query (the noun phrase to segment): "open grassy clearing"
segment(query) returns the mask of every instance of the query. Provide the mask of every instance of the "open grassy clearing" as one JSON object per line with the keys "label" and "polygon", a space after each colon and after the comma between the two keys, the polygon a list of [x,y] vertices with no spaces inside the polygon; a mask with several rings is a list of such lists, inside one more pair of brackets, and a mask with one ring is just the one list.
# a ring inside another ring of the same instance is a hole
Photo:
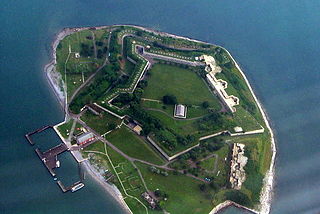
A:
{"label": "open grassy clearing", "polygon": [[209,171],[213,171],[214,169],[214,167],[216,159],[215,157],[211,157],[207,159],[200,162],[200,166],[205,169]]}
{"label": "open grassy clearing", "polygon": [[161,100],[164,95],[170,94],[176,96],[179,103],[192,105],[201,105],[203,101],[208,101],[211,108],[220,109],[220,105],[218,101],[218,98],[211,94],[211,93],[206,86],[199,76],[193,71],[175,66],[162,64],[156,64],[150,71],[150,75],[148,82],[148,86],[145,90],[143,97],[145,98]]}
{"label": "open grassy clearing", "polygon": [[229,163],[228,157],[230,153],[230,149],[228,145],[224,145],[222,148],[215,152],[216,155],[218,155],[218,160],[217,171],[215,175],[214,176],[214,181],[220,186],[224,186],[227,184],[229,175],[230,168]]}
{"label": "open grassy clearing", "polygon": [[162,164],[164,163],[162,159],[160,157],[147,143],[137,136],[126,127],[122,125],[122,127],[116,130],[115,130],[106,136],[106,139],[126,154],[131,157],[147,161],[153,163],[158,164]]}
{"label": "open grassy clearing", "polygon": [[[167,105],[160,101],[160,102],[153,101],[147,100],[142,100],[141,105],[143,108],[152,110],[149,108],[158,109],[165,112],[172,117],[173,117],[174,111],[174,105]],[[205,115],[209,114],[209,113],[208,109],[204,109],[203,107],[199,106],[192,105],[187,107],[187,119],[200,117]]]}
{"label": "open grassy clearing", "polygon": [[71,132],[72,125],[74,120],[72,119],[70,120],[65,123],[64,123],[57,127],[57,128],[60,133],[64,138],[68,138],[69,134],[70,130]]}
{"label": "open grassy clearing", "polygon": [[148,188],[153,191],[159,189],[164,192],[168,194],[168,199],[163,205],[164,209],[171,213],[182,213],[186,214],[207,213],[212,209],[211,198],[209,194],[204,193],[199,190],[199,186],[202,182],[198,181],[194,179],[181,174],[175,175],[171,172],[167,172],[170,174],[166,177],[152,172],[147,168],[150,166],[140,163],[135,163],[140,170],[144,178]]}
{"label": "open grassy clearing", "polygon": [[[257,130],[262,128],[261,126],[253,116],[241,106],[239,106],[238,105],[237,110],[234,114],[234,118],[236,125],[242,127],[244,131],[248,131]],[[234,132],[234,130],[229,130],[232,132]]]}
{"label": "open grassy clearing", "polygon": [[174,130],[174,132],[181,134],[181,135],[194,134],[198,132],[193,120],[176,120],[168,116],[162,112],[154,111],[148,111],[150,112],[148,113],[157,118],[167,127]]}
{"label": "open grassy clearing", "polygon": [[115,128],[115,126],[120,125],[121,121],[120,119],[106,112],[104,112],[100,115],[102,116],[98,116],[89,111],[87,111],[82,115],[81,120],[83,121],[89,126],[100,134],[102,135],[103,134]]}

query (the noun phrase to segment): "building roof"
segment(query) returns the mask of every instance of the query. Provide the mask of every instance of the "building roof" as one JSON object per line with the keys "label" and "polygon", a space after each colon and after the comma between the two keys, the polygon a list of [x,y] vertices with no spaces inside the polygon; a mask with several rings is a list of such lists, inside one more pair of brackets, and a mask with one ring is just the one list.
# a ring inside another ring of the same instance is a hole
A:
{"label": "building roof", "polygon": [[89,132],[87,132],[77,137],[77,143],[81,143],[86,141],[89,140],[89,139],[94,137],[93,133]]}
{"label": "building roof", "polygon": [[176,115],[180,116],[184,116],[185,112],[185,106],[180,104],[178,106],[177,104],[176,111]]}
{"label": "building roof", "polygon": [[140,134],[142,130],[141,126],[137,125],[133,128],[133,131],[140,135]]}
{"label": "building roof", "polygon": [[175,106],[174,117],[182,118],[186,118],[186,113],[187,109],[185,105],[179,104]]}

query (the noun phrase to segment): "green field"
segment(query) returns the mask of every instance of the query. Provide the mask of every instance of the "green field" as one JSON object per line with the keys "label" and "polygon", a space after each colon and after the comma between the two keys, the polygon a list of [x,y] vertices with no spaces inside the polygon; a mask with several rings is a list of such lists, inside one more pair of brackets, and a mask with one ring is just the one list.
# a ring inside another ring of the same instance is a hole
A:
{"label": "green field", "polygon": [[135,158],[147,161],[152,163],[159,164],[163,164],[163,161],[157,153],[151,149],[151,146],[149,145],[126,127],[122,126],[121,128],[114,131],[107,135],[106,138],[109,141],[118,148],[129,156]]}
{"label": "green field", "polygon": [[57,128],[60,133],[64,138],[68,138],[69,134],[70,130],[71,132],[72,125],[74,121],[72,118],[71,120],[70,120],[65,123],[64,123],[57,127]]}
{"label": "green field", "polygon": [[175,66],[162,64],[156,64],[150,71],[150,77],[148,81],[148,86],[145,90],[143,97],[145,98],[152,99],[161,100],[164,95],[170,94],[176,96],[179,103],[191,105],[201,105],[203,101],[208,101],[211,107],[217,110],[221,108],[217,98],[211,93],[201,78],[193,71]]}
{"label": "green field", "polygon": [[116,125],[120,125],[121,121],[120,119],[106,112],[104,112],[99,116],[95,115],[89,111],[88,111],[84,114],[82,115],[81,120],[83,121],[89,126],[101,135],[111,130],[112,126]]}
{"label": "green field", "polygon": [[201,192],[198,185],[203,183],[192,178],[182,175],[175,175],[169,171],[169,176],[165,177],[164,176],[153,173],[149,170],[147,165],[140,163],[136,163],[141,172],[149,189],[155,191],[153,190],[159,189],[164,192],[168,194],[168,200],[163,204],[164,209],[171,213],[182,213],[186,214],[207,213],[213,208],[210,198],[211,198],[210,194]]}
{"label": "green field", "polygon": [[206,170],[208,171],[212,171],[214,170],[214,166],[216,161],[216,157],[211,157],[207,159],[200,162],[200,166]]}

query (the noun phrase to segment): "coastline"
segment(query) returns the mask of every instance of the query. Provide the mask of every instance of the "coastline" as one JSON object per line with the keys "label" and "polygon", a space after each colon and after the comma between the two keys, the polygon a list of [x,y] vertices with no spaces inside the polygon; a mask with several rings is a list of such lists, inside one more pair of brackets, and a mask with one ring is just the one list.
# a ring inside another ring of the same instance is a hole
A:
{"label": "coastline", "polygon": [[247,78],[242,70],[228,50],[222,47],[229,55],[235,64],[237,68],[240,72],[248,86],[250,91],[254,98],[263,117],[263,119],[270,133],[271,143],[272,156],[270,166],[268,171],[265,176],[263,180],[264,184],[260,194],[260,209],[259,213],[263,214],[267,214],[270,213],[272,197],[273,197],[273,190],[275,171],[276,146],[275,141],[274,134],[269,122],[269,119],[266,113],[266,112],[258,99],[255,94]]}
{"label": "coastline", "polygon": [[[259,211],[242,206],[231,201],[226,201],[219,204],[212,209],[208,214],[213,214],[218,213],[222,210],[230,206],[234,206],[256,213],[266,214],[270,213],[271,204],[273,193],[276,147],[274,135],[269,123],[269,119],[263,107],[257,98],[248,80],[238,64],[228,50],[223,47],[210,43],[172,34],[154,30],[141,26],[123,24],[125,25],[114,25],[91,27],[69,28],[65,28],[58,33],[51,45],[52,51],[52,59],[49,63],[45,65],[44,70],[48,79],[49,84],[53,90],[59,102],[65,111],[65,121],[68,121],[68,114],[66,108],[66,90],[65,84],[60,74],[55,70],[56,62],[56,49],[61,40],[62,40],[67,36],[75,32],[92,28],[99,29],[110,27],[115,27],[124,26],[135,27],[139,29],[154,33],[162,36],[166,36],[178,39],[183,39],[204,44],[214,45],[221,48],[226,51],[245,80],[246,83],[262,115],[264,121],[270,133],[272,155],[270,167],[263,180],[264,184],[261,191],[260,200]],[[123,209],[129,213],[133,213],[131,211],[125,202],[118,188],[105,182],[103,178],[93,167],[88,161],[84,161],[84,164],[87,171],[113,198],[119,202]],[[65,143],[64,138],[60,139]]]}
{"label": "coastline", "polygon": [[132,213],[130,209],[127,204],[126,204],[122,195],[118,188],[114,185],[108,184],[101,175],[95,169],[89,162],[90,161],[83,161],[82,163],[85,167],[86,170],[91,177],[104,188],[104,190],[108,192],[121,206],[124,211],[129,214],[133,214]]}
{"label": "coastline", "polygon": [[[84,28],[65,28],[56,35],[54,40],[51,45],[52,51],[51,55],[52,59],[49,63],[44,66],[44,71],[46,75],[48,83],[53,90],[54,94],[55,94],[58,101],[64,110],[65,112],[65,116],[64,120],[60,123],[55,125],[55,127],[64,123],[69,120],[68,114],[66,110],[66,102],[65,104],[66,97],[65,88],[66,90],[65,84],[61,77],[60,73],[56,72],[55,67],[57,62],[56,59],[56,49],[61,40],[62,40],[67,36],[77,31],[82,30],[89,29],[89,27]],[[94,168],[87,160],[82,162],[85,167],[85,169],[90,176],[106,191],[119,203],[121,207],[126,213],[131,214],[131,211],[125,202],[119,189],[115,186],[107,183],[101,175]],[[67,145],[64,138],[60,134],[56,129],[54,129],[62,141]],[[71,152],[71,153],[77,161],[77,157]],[[79,151],[78,154],[82,157],[81,153]],[[63,88],[65,90],[60,90]]]}

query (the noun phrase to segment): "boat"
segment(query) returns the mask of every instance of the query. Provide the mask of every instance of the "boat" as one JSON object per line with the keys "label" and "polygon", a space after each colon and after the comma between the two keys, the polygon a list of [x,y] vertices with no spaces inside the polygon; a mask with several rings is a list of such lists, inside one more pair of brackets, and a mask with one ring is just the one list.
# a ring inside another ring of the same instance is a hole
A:
{"label": "boat", "polygon": [[82,183],[78,183],[80,184],[77,184],[71,188],[71,192],[74,192],[82,188],[83,186],[84,188],[84,184]]}

